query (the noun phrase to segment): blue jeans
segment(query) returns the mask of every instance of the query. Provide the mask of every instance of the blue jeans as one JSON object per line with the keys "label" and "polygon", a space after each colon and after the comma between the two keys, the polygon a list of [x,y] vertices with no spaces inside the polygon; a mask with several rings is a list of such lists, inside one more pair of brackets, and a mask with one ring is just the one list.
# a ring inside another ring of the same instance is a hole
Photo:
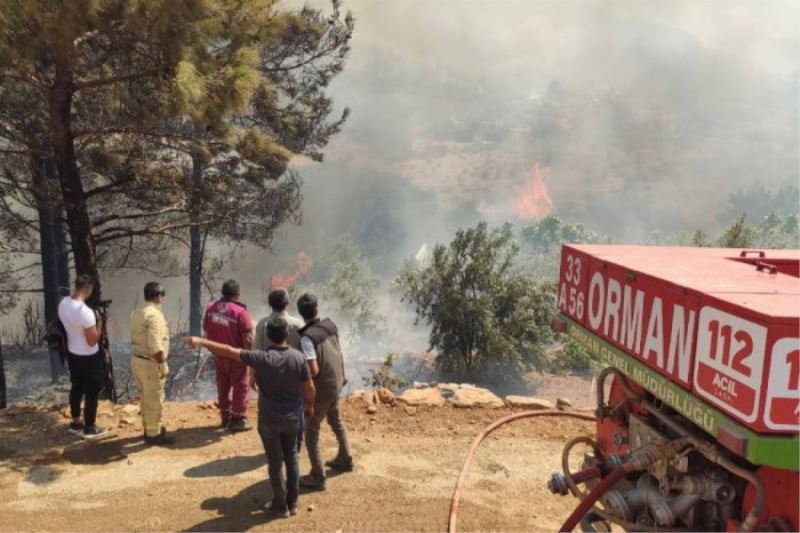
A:
{"label": "blue jeans", "polygon": [[[300,423],[294,422],[275,424],[264,424],[260,422],[258,429],[268,460],[268,470],[273,493],[273,508],[279,512],[297,506],[299,487],[299,474],[297,438]],[[283,469],[284,464],[286,472],[284,477]]]}

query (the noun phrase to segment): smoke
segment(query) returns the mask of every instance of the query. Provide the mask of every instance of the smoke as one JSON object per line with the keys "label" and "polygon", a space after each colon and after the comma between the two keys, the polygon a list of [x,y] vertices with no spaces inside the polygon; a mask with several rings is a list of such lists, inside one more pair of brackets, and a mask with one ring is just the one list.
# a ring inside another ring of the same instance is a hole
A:
{"label": "smoke", "polygon": [[[400,179],[431,195],[439,209],[454,215],[455,225],[480,217],[498,221],[513,217],[515,197],[537,161],[549,169],[547,181],[557,213],[624,239],[656,227],[672,231],[719,225],[715,212],[723,208],[728,194],[758,181],[773,189],[798,180],[798,50],[797,5],[790,2],[440,2],[379,3],[350,1],[357,23],[351,60],[332,88],[336,102],[353,107],[352,119],[327,151],[327,164],[304,172],[310,185],[320,171],[328,184],[340,176],[329,164],[342,165],[344,173],[373,173],[372,180]],[[406,235],[415,236],[421,217],[406,222]]]}

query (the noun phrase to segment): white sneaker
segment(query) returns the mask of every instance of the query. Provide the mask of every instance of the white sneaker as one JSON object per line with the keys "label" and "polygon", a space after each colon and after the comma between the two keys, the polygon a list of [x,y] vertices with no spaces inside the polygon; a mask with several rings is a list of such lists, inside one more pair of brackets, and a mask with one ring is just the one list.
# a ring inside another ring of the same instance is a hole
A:
{"label": "white sneaker", "polygon": [[98,426],[85,427],[81,436],[85,439],[94,439],[99,438],[108,434],[109,430]]}

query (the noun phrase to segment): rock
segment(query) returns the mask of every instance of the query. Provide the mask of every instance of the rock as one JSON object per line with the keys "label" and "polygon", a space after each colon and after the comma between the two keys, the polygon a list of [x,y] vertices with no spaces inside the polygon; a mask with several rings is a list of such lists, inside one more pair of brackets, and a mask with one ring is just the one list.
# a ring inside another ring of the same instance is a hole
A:
{"label": "rock", "polygon": [[407,415],[412,416],[416,415],[417,411],[417,407],[409,406],[408,405],[404,407],[404,411]]}
{"label": "rock", "polygon": [[463,384],[459,384],[459,388],[462,389],[474,389],[478,388],[473,384],[467,383],[461,383]]}
{"label": "rock", "polygon": [[377,396],[380,403],[388,405],[394,405],[395,401],[395,395],[390,389],[386,388],[381,388],[377,390]]}
{"label": "rock", "polygon": [[315,509],[315,505],[313,504],[309,504],[307,508],[308,513],[309,512],[313,512]]}
{"label": "rock", "polygon": [[572,403],[569,399],[565,398],[558,398],[556,402],[556,406],[557,408],[562,410],[567,409],[573,407]]}
{"label": "rock", "polygon": [[416,389],[420,389],[429,388],[431,385],[429,383],[423,382],[414,381],[412,385],[412,388]]}
{"label": "rock", "polygon": [[130,416],[129,417],[125,417],[119,420],[119,426],[130,426],[134,425],[137,421],[136,417]]}
{"label": "rock", "polygon": [[71,410],[69,406],[66,406],[59,411],[64,418],[71,419]]}
{"label": "rock", "polygon": [[426,389],[409,389],[397,398],[398,401],[410,406],[423,406],[440,407],[445,405],[446,401],[439,389],[435,388],[428,388]]}
{"label": "rock", "polygon": [[372,404],[374,405],[369,405],[366,410],[367,414],[373,414],[377,413],[378,410],[376,405]]}
{"label": "rock", "polygon": [[349,395],[348,399],[351,400],[361,400],[365,399],[367,395],[367,391],[364,389],[356,389]]}
{"label": "rock", "polygon": [[459,388],[459,385],[454,383],[442,383],[437,385],[437,388],[445,398],[452,398],[455,393]]}
{"label": "rock", "polygon": [[550,401],[533,397],[518,396],[514,395],[509,395],[504,399],[509,406],[523,408],[531,410],[555,409],[555,405]]}
{"label": "rock", "polygon": [[504,407],[505,403],[499,398],[487,389],[479,388],[463,388],[456,391],[452,401],[454,406],[460,408],[497,408]]}
{"label": "rock", "polygon": [[128,416],[139,415],[139,406],[132,404],[126,404],[120,408],[120,412],[124,415]]}

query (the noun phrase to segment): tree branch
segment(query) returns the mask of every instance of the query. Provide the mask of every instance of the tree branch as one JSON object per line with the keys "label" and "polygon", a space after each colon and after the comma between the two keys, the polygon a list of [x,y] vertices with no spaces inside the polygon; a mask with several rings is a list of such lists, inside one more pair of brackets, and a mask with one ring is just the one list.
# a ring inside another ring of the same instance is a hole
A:
{"label": "tree branch", "polygon": [[95,88],[124,82],[154,76],[160,73],[162,69],[152,69],[145,71],[131,74],[98,79],[79,82],[75,83],[75,90],[76,92],[83,89]]}
{"label": "tree branch", "polygon": [[157,211],[144,213],[139,213],[128,215],[111,215],[99,218],[95,220],[93,225],[96,227],[113,221],[132,220],[154,217],[170,213],[185,212],[186,209],[174,206]]}

